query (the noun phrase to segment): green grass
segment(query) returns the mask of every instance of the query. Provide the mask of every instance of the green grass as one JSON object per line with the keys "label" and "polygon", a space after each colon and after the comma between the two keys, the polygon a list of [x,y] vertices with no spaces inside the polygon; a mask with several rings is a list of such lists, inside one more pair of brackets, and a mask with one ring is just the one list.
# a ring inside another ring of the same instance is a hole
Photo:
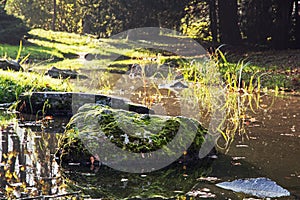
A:
{"label": "green grass", "polygon": [[6,71],[0,70],[0,103],[8,103],[13,102],[17,100],[19,95],[24,92],[43,91],[70,91],[71,87],[68,81],[58,80],[53,79],[49,77],[33,73],[22,72],[18,72]]}
{"label": "green grass", "polygon": [[9,124],[16,121],[16,114],[10,113],[9,111],[1,110],[0,111],[0,129],[7,126]]}
{"label": "green grass", "polygon": [[[46,31],[41,29],[34,29],[30,31],[30,35],[28,42],[24,42],[22,49],[21,59],[30,54],[28,64],[21,65],[27,70],[31,69],[37,72],[42,73],[53,66],[59,68],[76,70],[85,69],[100,69],[116,70],[111,67],[113,64],[124,65],[124,70],[126,70],[126,66],[135,63],[139,63],[143,64],[143,58],[148,63],[147,58],[156,58],[159,65],[170,61],[184,65],[180,57],[172,55],[165,55],[166,52],[153,49],[136,49],[126,40],[98,39],[92,36],[61,32]],[[289,67],[284,68],[276,66],[276,63],[272,63],[272,66],[268,65],[259,58],[260,54],[257,53],[252,56],[255,61],[257,60],[260,62],[250,62],[244,65],[242,76],[244,82],[249,82],[252,75],[256,74],[255,82],[258,76],[263,75],[261,86],[271,89],[278,87],[284,90],[290,90],[299,88],[300,82],[299,74],[294,74],[287,76],[281,72],[288,74]],[[222,73],[229,72],[232,74],[239,73],[239,68],[235,67],[239,65],[238,61],[232,62],[225,59],[221,58],[219,64]],[[16,59],[19,47],[15,46],[0,44],[0,57]],[[82,55],[86,53],[99,54],[103,58],[90,62],[83,59],[78,59],[78,54]],[[132,59],[119,60],[115,61],[111,60],[124,55]],[[288,57],[287,53],[281,52],[284,59]],[[267,56],[273,56],[270,52]],[[117,48],[121,46],[122,48]]]}

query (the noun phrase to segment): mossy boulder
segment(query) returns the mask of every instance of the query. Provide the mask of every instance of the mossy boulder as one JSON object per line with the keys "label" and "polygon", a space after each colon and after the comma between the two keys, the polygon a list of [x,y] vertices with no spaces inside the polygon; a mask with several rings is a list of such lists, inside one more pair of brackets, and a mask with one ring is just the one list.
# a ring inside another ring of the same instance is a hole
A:
{"label": "mossy boulder", "polygon": [[[193,119],[184,117],[174,117],[144,114],[140,114],[133,112],[117,109],[113,109],[105,106],[93,104],[86,104],[80,108],[77,114],[72,117],[67,127],[66,134],[61,146],[61,158],[64,163],[71,162],[87,162],[91,155],[100,159],[101,163],[109,166],[115,169],[131,172],[136,172],[140,169],[144,171],[149,171],[164,167],[180,159],[184,159],[193,160],[198,159],[198,154],[207,132],[199,122]],[[136,167],[137,171],[132,170],[132,166]]]}

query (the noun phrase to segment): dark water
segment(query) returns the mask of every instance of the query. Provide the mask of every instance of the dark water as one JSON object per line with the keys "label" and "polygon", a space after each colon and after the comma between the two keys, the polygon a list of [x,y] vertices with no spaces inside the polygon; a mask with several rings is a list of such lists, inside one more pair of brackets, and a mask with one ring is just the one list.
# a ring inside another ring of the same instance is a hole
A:
{"label": "dark water", "polygon": [[[249,113],[249,120],[246,124],[248,132],[247,137],[237,137],[226,155],[221,152],[209,159],[192,163],[176,163],[162,170],[146,174],[131,174],[119,172],[104,166],[85,167],[69,166],[62,168],[55,162],[55,155],[58,139],[62,134],[64,125],[67,123],[67,119],[52,119],[47,118],[35,120],[35,116],[29,120],[27,116],[17,124],[6,127],[2,125],[0,131],[1,140],[0,147],[0,182],[1,186],[0,197],[4,199],[4,194],[26,198],[28,193],[32,196],[47,197],[54,195],[82,191],[81,197],[106,198],[113,198],[117,199],[130,198],[181,197],[197,195],[199,199],[206,197],[212,199],[246,199],[250,196],[238,194],[218,188],[214,184],[218,182],[245,178],[266,177],[271,179],[291,192],[292,196],[279,199],[300,199],[300,97],[288,96],[282,98],[277,98],[270,109],[263,109],[255,114]],[[3,110],[0,115],[10,118]],[[268,104],[272,101],[270,97]]]}

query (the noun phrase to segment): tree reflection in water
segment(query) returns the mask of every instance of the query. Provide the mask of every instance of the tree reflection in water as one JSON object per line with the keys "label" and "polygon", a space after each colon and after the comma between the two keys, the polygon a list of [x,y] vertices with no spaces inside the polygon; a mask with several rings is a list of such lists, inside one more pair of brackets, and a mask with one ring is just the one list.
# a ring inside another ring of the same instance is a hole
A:
{"label": "tree reflection in water", "polygon": [[57,142],[57,135],[52,133],[46,133],[45,131],[35,132],[28,128],[20,128],[16,122],[5,127],[4,126],[0,128],[0,137],[1,141],[0,146],[0,162],[1,160],[0,169],[0,182],[1,186],[0,191],[0,196],[9,198],[32,197],[36,197],[46,195],[54,195],[66,193],[66,189],[63,183],[63,180],[59,171],[59,167],[54,158]]}

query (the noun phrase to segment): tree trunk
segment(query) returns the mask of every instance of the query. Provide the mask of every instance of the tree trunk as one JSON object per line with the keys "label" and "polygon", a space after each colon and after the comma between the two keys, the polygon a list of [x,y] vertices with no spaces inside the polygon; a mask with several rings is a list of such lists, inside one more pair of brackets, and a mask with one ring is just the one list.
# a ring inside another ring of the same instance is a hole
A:
{"label": "tree trunk", "polygon": [[57,13],[57,2],[56,1],[58,0],[53,0],[53,9],[52,22],[52,26],[51,27],[52,31],[55,31],[56,27],[56,23]]}
{"label": "tree trunk", "polygon": [[238,18],[237,13],[238,9],[237,0],[218,0],[219,28],[220,39],[222,43],[236,45],[241,43],[241,36],[238,24]]}
{"label": "tree trunk", "polygon": [[216,0],[210,0],[208,1],[209,5],[209,9],[210,23],[210,27],[212,35],[212,38],[214,42],[217,42],[218,40],[218,24],[216,8]]}
{"label": "tree trunk", "polygon": [[91,34],[92,30],[91,32],[92,23],[91,25],[92,17],[90,14],[85,14],[83,18],[82,24],[83,28],[83,33]]}
{"label": "tree trunk", "polygon": [[[272,16],[269,11],[272,6],[270,2],[266,1],[257,0],[253,0],[249,6],[247,10],[251,10],[249,16],[248,14],[248,19],[250,22],[251,26],[248,27],[248,31],[249,35],[247,35],[249,41],[255,44],[258,44],[263,45],[267,43],[267,38],[271,35],[270,31],[272,28]],[[252,18],[254,19],[249,19]]]}
{"label": "tree trunk", "polygon": [[296,48],[300,48],[300,15],[299,15],[300,13],[298,0],[294,0],[295,10],[295,46]]}
{"label": "tree trunk", "polygon": [[277,49],[283,49],[288,47],[289,45],[289,33],[291,29],[292,21],[293,1],[294,0],[287,0],[283,1],[281,0],[277,0],[276,3],[276,15],[274,27],[273,32],[272,42],[272,46]]}

